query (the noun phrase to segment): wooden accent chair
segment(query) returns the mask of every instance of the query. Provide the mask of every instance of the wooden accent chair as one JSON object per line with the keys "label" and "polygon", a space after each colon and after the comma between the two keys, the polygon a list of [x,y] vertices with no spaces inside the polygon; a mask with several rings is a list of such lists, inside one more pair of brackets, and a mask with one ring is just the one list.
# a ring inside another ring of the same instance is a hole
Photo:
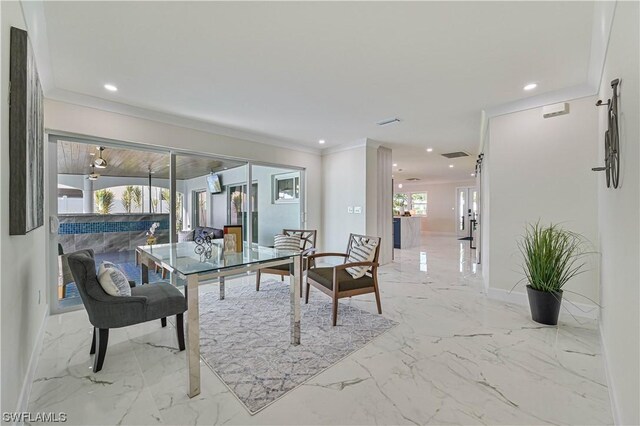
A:
{"label": "wooden accent chair", "polygon": [[[319,253],[308,256],[309,268],[307,272],[307,278],[305,303],[308,304],[311,285],[334,299],[332,316],[333,326],[337,324],[338,299],[369,293],[375,293],[378,313],[382,314],[377,275],[378,262],[381,238],[355,234],[350,234],[346,253]],[[355,262],[347,263],[353,246],[370,241],[377,241],[373,260],[369,262]],[[340,265],[325,267],[316,267],[316,259],[329,256],[334,257],[344,257],[344,262]],[[368,266],[367,271],[363,277],[355,279],[345,270],[349,267]]]}
{"label": "wooden accent chair", "polygon": [[[306,256],[315,252],[317,230],[305,230],[283,229],[282,234],[285,235],[300,235],[300,248],[303,253],[303,271],[306,270],[307,262]],[[277,267],[259,269],[256,274],[256,291],[259,291],[260,287],[261,274],[271,274],[280,275],[282,281],[284,281],[284,277],[290,275],[290,265],[275,266]],[[301,289],[301,295],[302,293],[302,287]]]}

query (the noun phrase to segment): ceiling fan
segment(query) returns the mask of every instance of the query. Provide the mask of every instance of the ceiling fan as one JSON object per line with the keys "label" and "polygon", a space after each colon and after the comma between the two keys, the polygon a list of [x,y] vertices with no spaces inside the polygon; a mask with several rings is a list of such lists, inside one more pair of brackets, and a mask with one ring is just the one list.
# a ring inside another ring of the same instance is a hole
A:
{"label": "ceiling fan", "polygon": [[107,165],[107,161],[102,157],[105,147],[101,146],[99,148],[99,158],[97,158],[94,162],[95,167],[100,168],[106,168],[108,164]]}
{"label": "ceiling fan", "polygon": [[91,168],[91,172],[92,173],[88,174],[87,179],[93,181],[97,180],[100,176],[99,174],[95,173],[95,167],[94,163],[89,164]]}

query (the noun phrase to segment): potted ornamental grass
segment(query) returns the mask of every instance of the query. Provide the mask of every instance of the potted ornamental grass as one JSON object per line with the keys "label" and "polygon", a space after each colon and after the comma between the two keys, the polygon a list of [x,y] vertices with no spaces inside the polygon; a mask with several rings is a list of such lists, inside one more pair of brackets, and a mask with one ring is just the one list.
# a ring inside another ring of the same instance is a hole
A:
{"label": "potted ornamental grass", "polygon": [[527,225],[525,233],[519,243],[519,248],[523,256],[523,269],[527,286],[527,292],[533,321],[548,325],[557,325],[563,293],[563,287],[570,280],[584,271],[585,265],[584,258],[589,253],[586,249],[588,242],[582,235],[566,230],[555,224],[544,226],[538,223]]}

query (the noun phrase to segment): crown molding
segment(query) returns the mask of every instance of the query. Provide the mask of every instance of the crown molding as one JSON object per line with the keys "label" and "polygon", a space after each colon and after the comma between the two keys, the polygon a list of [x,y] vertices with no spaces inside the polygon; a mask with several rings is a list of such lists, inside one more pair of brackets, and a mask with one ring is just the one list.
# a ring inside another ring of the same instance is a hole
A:
{"label": "crown molding", "polygon": [[352,142],[343,144],[341,145],[323,149],[320,155],[324,156],[332,154],[350,150],[364,147],[368,146],[368,138],[363,138]]}
{"label": "crown molding", "polygon": [[317,155],[322,154],[319,149],[304,146],[294,141],[285,140],[260,133],[223,126],[209,122],[195,119],[188,117],[131,105],[107,100],[66,90],[56,88],[49,91],[47,99],[124,115],[201,131],[245,140],[306,153]]}

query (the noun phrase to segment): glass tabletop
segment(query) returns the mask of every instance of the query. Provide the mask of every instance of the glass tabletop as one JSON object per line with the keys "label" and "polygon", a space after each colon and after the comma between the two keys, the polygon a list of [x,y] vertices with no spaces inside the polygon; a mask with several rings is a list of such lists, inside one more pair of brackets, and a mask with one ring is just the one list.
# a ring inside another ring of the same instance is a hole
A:
{"label": "glass tabletop", "polygon": [[186,275],[230,269],[257,263],[263,263],[276,260],[281,260],[301,255],[301,251],[283,250],[255,245],[249,247],[245,244],[243,252],[223,254],[223,239],[214,240],[211,245],[198,245],[194,241],[140,246],[137,248],[143,251],[155,260],[161,262],[177,272]]}

